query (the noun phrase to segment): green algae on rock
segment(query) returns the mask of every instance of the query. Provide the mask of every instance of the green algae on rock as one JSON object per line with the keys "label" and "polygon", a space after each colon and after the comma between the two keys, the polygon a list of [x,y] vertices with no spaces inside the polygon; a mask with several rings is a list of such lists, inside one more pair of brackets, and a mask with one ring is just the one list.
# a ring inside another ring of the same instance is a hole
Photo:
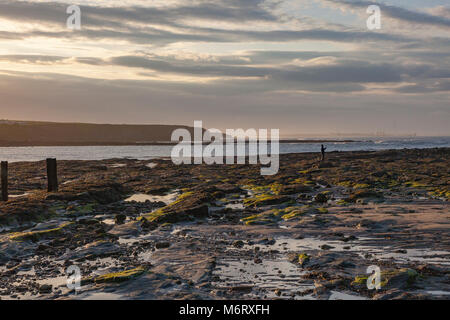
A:
{"label": "green algae on rock", "polygon": [[38,241],[40,240],[58,235],[63,231],[63,229],[71,225],[73,225],[73,223],[69,222],[70,223],[65,223],[56,228],[55,228],[44,230],[25,232],[14,233],[11,237],[10,235],[10,240],[17,241]]}
{"label": "green algae on rock", "polygon": [[298,254],[298,262],[300,265],[302,267],[307,264],[310,260],[310,256],[309,255],[305,253],[300,253],[302,254]]}
{"label": "green algae on rock", "polygon": [[288,221],[300,218],[306,214],[315,214],[319,212],[318,209],[311,206],[289,206],[284,208],[278,209],[273,209],[265,211],[261,213],[249,216],[241,219],[241,221],[246,225],[267,225],[276,224],[283,220]]}
{"label": "green algae on rock", "polygon": [[[396,270],[390,270],[381,272],[381,279],[380,286],[385,289],[394,288],[400,289],[404,289],[409,287],[413,285],[419,276],[418,271],[411,269],[404,268]],[[356,276],[354,280],[350,285],[357,287],[361,289],[365,288],[369,275],[359,275],[361,276]]]}
{"label": "green algae on rock", "polygon": [[135,278],[147,272],[147,269],[144,267],[136,267],[138,268],[126,270],[124,271],[106,274],[96,277],[90,280],[96,283],[118,283],[127,281]]}
{"label": "green algae on rock", "polygon": [[211,196],[204,192],[196,192],[190,191],[183,194],[174,202],[153,212],[145,214],[140,220],[144,219],[148,222],[157,224],[166,223],[173,223],[177,222],[188,221],[194,218],[203,218],[209,215],[209,201],[211,201]]}
{"label": "green algae on rock", "polygon": [[286,196],[275,195],[267,194],[259,194],[252,198],[244,199],[244,206],[249,207],[258,207],[262,206],[280,204],[288,202],[293,200],[290,197]]}
{"label": "green algae on rock", "polygon": [[269,210],[258,214],[252,215],[241,219],[241,223],[242,222],[246,225],[267,225],[276,224],[280,219],[280,213],[275,210]]}

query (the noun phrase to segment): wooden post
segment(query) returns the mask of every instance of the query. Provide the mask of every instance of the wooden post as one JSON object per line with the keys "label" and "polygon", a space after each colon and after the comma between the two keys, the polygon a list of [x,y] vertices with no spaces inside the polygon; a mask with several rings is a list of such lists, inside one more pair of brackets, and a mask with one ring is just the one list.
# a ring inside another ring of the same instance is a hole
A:
{"label": "wooden post", "polygon": [[57,166],[56,159],[52,158],[48,158],[47,160],[46,158],[47,167],[48,187],[48,192],[57,192],[58,190],[57,168]]}
{"label": "wooden post", "polygon": [[8,193],[8,162],[6,161],[2,161],[1,164],[1,187],[2,201],[8,201],[9,196]]}

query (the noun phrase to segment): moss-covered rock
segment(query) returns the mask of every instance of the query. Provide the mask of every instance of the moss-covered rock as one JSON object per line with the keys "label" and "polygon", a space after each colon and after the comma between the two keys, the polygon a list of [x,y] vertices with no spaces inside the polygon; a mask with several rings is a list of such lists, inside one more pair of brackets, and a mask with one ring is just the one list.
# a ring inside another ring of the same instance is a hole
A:
{"label": "moss-covered rock", "polygon": [[33,231],[27,232],[23,232],[15,233],[10,236],[10,240],[17,241],[31,241],[35,242],[40,240],[49,238],[60,235],[63,231],[63,229],[67,228],[69,226],[74,224],[70,222],[69,223],[65,223],[55,228],[44,230]]}
{"label": "moss-covered rock", "polygon": [[281,213],[276,210],[269,210],[262,213],[254,215],[249,216],[241,219],[241,223],[242,222],[246,225],[266,225],[275,224],[279,222],[280,220],[280,214]]}
{"label": "moss-covered rock", "polygon": [[276,194],[281,195],[289,195],[301,193],[308,193],[313,191],[313,189],[309,186],[301,184],[286,184],[288,185],[283,185],[278,188]]}
{"label": "moss-covered rock", "polygon": [[127,281],[135,278],[143,274],[147,271],[147,269],[143,267],[139,267],[137,268],[123,271],[119,272],[111,273],[99,276],[91,279],[91,281],[95,282],[96,283],[118,283]]}
{"label": "moss-covered rock", "polygon": [[171,223],[187,221],[193,218],[202,218],[208,216],[209,212],[209,202],[212,198],[206,192],[194,192],[186,192],[179,197],[176,201],[164,207],[150,213],[145,214],[141,219],[145,219],[150,223],[156,224]]}
{"label": "moss-covered rock", "polygon": [[260,194],[252,198],[244,199],[244,206],[249,207],[257,207],[269,205],[281,204],[289,201],[292,200],[290,197],[277,195],[265,194]]}
{"label": "moss-covered rock", "polygon": [[262,225],[277,224],[283,220],[288,221],[300,218],[306,214],[314,214],[319,213],[317,209],[311,206],[289,206],[284,208],[278,209],[273,209],[257,214],[246,217],[241,219],[241,223],[242,222],[247,225]]}
{"label": "moss-covered rock", "polygon": [[[419,276],[418,272],[412,269],[402,268],[404,269],[381,271],[381,280],[380,285],[382,289],[406,289],[410,287],[415,283]],[[367,288],[367,281],[370,275],[358,275],[351,284],[356,287],[363,289]]]}
{"label": "moss-covered rock", "polygon": [[358,202],[357,201],[357,200],[366,198],[382,200],[384,198],[383,194],[372,190],[364,189],[362,189],[355,192],[345,199],[345,201],[352,203]]}
{"label": "moss-covered rock", "polygon": [[314,201],[318,203],[327,203],[328,201],[328,195],[325,193],[320,193],[318,194],[314,197]]}
{"label": "moss-covered rock", "polygon": [[307,264],[310,260],[310,256],[309,255],[305,253],[300,253],[302,254],[298,254],[298,262],[301,267],[302,267]]}

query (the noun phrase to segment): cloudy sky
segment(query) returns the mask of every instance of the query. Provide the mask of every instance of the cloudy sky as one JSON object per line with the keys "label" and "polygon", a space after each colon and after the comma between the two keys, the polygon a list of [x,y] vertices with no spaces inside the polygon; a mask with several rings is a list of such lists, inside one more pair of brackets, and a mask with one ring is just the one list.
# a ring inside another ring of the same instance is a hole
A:
{"label": "cloudy sky", "polygon": [[[282,136],[310,134],[371,133],[382,131],[393,134],[450,135],[450,6],[447,0],[386,0],[382,1],[348,0],[66,0],[54,1],[36,0],[22,1],[0,0],[0,119],[112,123],[169,124],[193,125],[193,120],[203,120],[205,128],[280,128]],[[81,7],[81,30],[71,30],[66,28],[67,8],[71,3]],[[381,9],[381,29],[372,31],[367,28],[367,6],[377,3]]]}

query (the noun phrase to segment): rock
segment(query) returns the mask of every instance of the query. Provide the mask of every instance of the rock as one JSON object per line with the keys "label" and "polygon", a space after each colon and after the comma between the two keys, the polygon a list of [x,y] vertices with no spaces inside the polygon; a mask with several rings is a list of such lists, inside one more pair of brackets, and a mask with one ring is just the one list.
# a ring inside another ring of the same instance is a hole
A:
{"label": "rock", "polygon": [[303,267],[310,261],[310,256],[308,254],[304,253],[298,255],[298,262],[302,268]]}
{"label": "rock", "polygon": [[254,287],[251,285],[240,285],[236,286],[230,287],[227,289],[231,292],[248,293],[252,291]]}
{"label": "rock", "polygon": [[314,286],[315,284],[315,287],[313,293],[316,296],[322,298],[322,296],[328,293],[328,290],[323,283],[322,283],[315,281]]}
{"label": "rock", "polygon": [[44,285],[40,285],[39,289],[39,293],[42,294],[47,294],[52,292],[53,286],[48,284],[42,284]]}
{"label": "rock", "polygon": [[139,221],[141,222],[140,224],[141,228],[145,230],[152,230],[157,228],[157,224],[156,223],[150,222],[147,219],[143,219]]}
{"label": "rock", "polygon": [[316,180],[316,183],[327,188],[330,188],[331,187],[330,183],[327,182],[327,181],[319,179],[320,180]]}
{"label": "rock", "polygon": [[276,242],[276,240],[272,238],[268,239],[270,238],[266,238],[264,239],[259,240],[258,239],[257,244],[264,245],[274,245]]}
{"label": "rock", "polygon": [[309,200],[313,197],[312,196],[307,194],[299,194],[297,198],[298,201],[300,202],[304,201]]}
{"label": "rock", "polygon": [[[390,290],[396,294],[402,290],[406,290],[411,288],[414,283],[419,275],[416,271],[412,269],[405,269],[382,271],[381,276],[381,285],[382,289],[386,290]],[[368,275],[362,275],[356,277],[352,283],[352,285],[360,288],[366,288],[367,278],[368,280]],[[390,295],[383,298],[391,299],[391,295]]]}
{"label": "rock", "polygon": [[67,260],[90,259],[94,259],[98,257],[106,257],[115,254],[119,253],[121,250],[120,246],[112,242],[100,240],[100,241],[93,242],[85,245],[85,246],[77,248],[76,250],[67,252],[67,253],[61,256],[61,259]]}
{"label": "rock", "polygon": [[254,261],[255,264],[261,264],[262,263],[262,259],[260,258],[255,258]]}
{"label": "rock", "polygon": [[376,294],[373,296],[373,300],[390,300],[400,295],[401,295],[402,292],[398,290],[394,289],[386,292]]}
{"label": "rock", "polygon": [[375,177],[380,178],[386,175],[387,176],[389,176],[388,172],[384,170],[380,170],[382,171],[379,171],[371,173],[371,176]]}
{"label": "rock", "polygon": [[345,199],[345,201],[355,203],[360,199],[368,198],[372,199],[376,199],[381,200],[379,199],[384,199],[384,197],[382,193],[379,193],[371,190],[365,189],[361,189],[363,190],[359,190],[349,196],[349,197]]}
{"label": "rock", "polygon": [[332,168],[336,166],[331,162],[327,161],[323,161],[318,164],[317,163],[317,167],[321,169],[326,168]]}
{"label": "rock", "polygon": [[197,206],[190,208],[184,210],[184,213],[190,216],[192,216],[196,218],[202,218],[207,217],[209,213],[209,209],[207,205],[200,205],[198,206]]}
{"label": "rock", "polygon": [[262,206],[281,204],[292,200],[289,196],[277,195],[260,195],[253,198],[249,198],[244,200],[244,203],[245,207],[252,207],[254,208]]}
{"label": "rock", "polygon": [[147,270],[145,267],[142,266],[137,268],[114,273],[106,274],[99,276],[90,280],[95,282],[96,283],[119,283],[127,281],[135,278],[144,274]]}
{"label": "rock", "polygon": [[417,268],[417,269],[421,274],[435,276],[440,276],[446,273],[448,273],[450,272],[442,267],[436,266],[437,265],[425,264],[427,265],[422,265]]}
{"label": "rock", "polygon": [[86,225],[95,225],[101,223],[98,220],[94,219],[81,219],[77,221],[79,224]]}
{"label": "rock", "polygon": [[342,269],[348,268],[352,268],[355,267],[355,264],[350,261],[349,261],[346,259],[341,258],[341,259],[334,260],[333,262],[329,263],[329,267],[330,266]]}
{"label": "rock", "polygon": [[418,276],[418,274],[415,270],[411,269],[401,269],[397,272],[394,272],[394,275],[389,277],[387,282],[387,286],[390,288],[406,289],[414,284]]}
{"label": "rock", "polygon": [[158,249],[162,249],[169,248],[171,244],[168,242],[157,242],[155,245],[156,248]]}
{"label": "rock", "polygon": [[356,226],[357,229],[365,228],[369,228],[375,225],[376,223],[373,221],[366,219],[364,219],[360,221]]}
{"label": "rock", "polygon": [[122,214],[117,214],[115,217],[115,223],[121,225],[119,224],[124,224],[126,219],[126,215]]}
{"label": "rock", "polygon": [[346,242],[357,240],[357,237],[353,235],[351,235],[347,237],[344,236],[341,240],[341,241]]}
{"label": "rock", "polygon": [[277,193],[280,195],[288,195],[302,193],[307,193],[312,192],[313,189],[309,186],[298,184],[293,184],[289,185],[284,185],[279,189]]}
{"label": "rock", "polygon": [[238,240],[234,241],[232,245],[234,246],[232,247],[238,248],[242,248],[244,246],[244,242],[241,240]]}
{"label": "rock", "polygon": [[39,244],[36,250],[42,253],[47,251],[51,249],[51,247],[47,245],[43,244]]}
{"label": "rock", "polygon": [[145,190],[146,195],[147,194],[154,195],[164,195],[171,191],[171,189],[167,187],[153,187]]}
{"label": "rock", "polygon": [[96,181],[87,185],[83,184],[70,186],[74,189],[70,190],[64,190],[64,192],[53,193],[46,195],[46,200],[52,200],[73,201],[77,200],[84,201],[92,201],[97,202],[103,204],[107,204],[119,201],[123,199],[127,192],[123,185],[115,182],[101,181]]}
{"label": "rock", "polygon": [[206,218],[209,214],[209,209],[208,204],[212,197],[208,194],[203,192],[194,192],[187,192],[181,195],[175,202],[155,211],[144,215],[143,218],[158,225],[158,224],[169,223],[174,223],[192,220],[194,218]]}
{"label": "rock", "polygon": [[314,197],[314,201],[318,203],[327,203],[328,199],[327,195],[323,193],[320,193],[318,194]]}

